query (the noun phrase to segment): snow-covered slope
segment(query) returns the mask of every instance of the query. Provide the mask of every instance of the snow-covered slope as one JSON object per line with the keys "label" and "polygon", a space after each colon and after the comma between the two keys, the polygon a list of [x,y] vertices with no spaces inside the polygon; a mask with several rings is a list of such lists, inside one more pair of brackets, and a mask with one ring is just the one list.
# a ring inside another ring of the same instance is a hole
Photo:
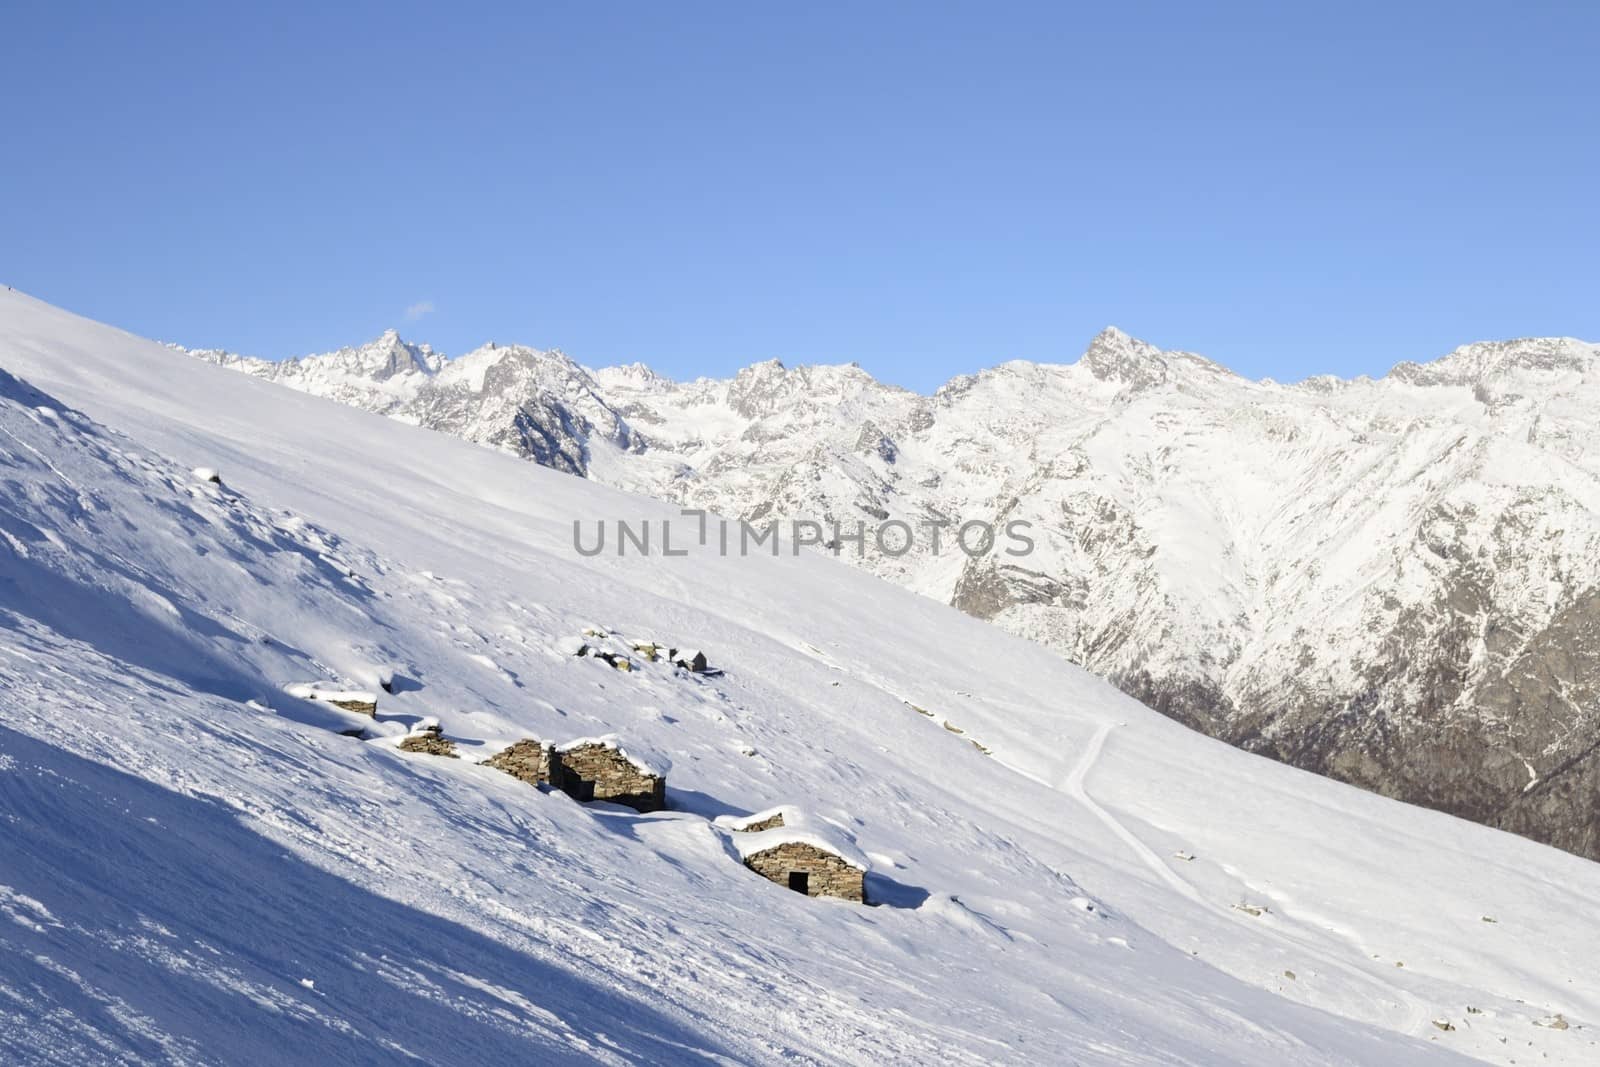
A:
{"label": "snow-covered slope", "polygon": [[[1519,838],[1345,787],[1197,736],[1035,645],[823,557],[579,557],[570,544],[573,519],[669,517],[676,509],[332,403],[300,397],[10,293],[1,296],[0,428],[0,1057],[10,1062],[552,1062],[1261,1064],[1594,1061],[1600,875],[1592,864]],[[610,732],[671,756],[670,811],[649,815],[577,804],[475,763],[518,736],[564,739]],[[867,856],[872,909],[804,898],[749,874],[715,817],[796,803]],[[646,662],[627,674],[561,650],[587,625],[705,648],[721,676],[691,675]],[[344,736],[350,717],[285,695],[287,683],[371,688],[390,680],[368,740]],[[398,736],[421,716],[437,716],[464,759],[399,752]]]}
{"label": "snow-covered slope", "polygon": [[[637,365],[585,373],[557,352],[538,357],[565,370],[441,408],[423,376],[399,416],[659,498],[760,521],[811,519],[845,530],[902,520],[918,532],[909,553],[841,546],[843,556],[872,572],[1044,643],[1163,712],[1219,738],[1359,785],[1600,857],[1600,502],[1600,457],[1589,428],[1600,405],[1600,347],[1564,338],[1469,345],[1431,364],[1402,364],[1381,380],[1317,378],[1295,385],[1247,381],[1196,355],[1165,351],[1108,329],[1069,367],[1016,362],[952,381],[929,398],[882,385],[855,366],[786,368],[768,361],[725,381],[669,382]],[[956,552],[948,529],[936,554],[929,521],[1030,522],[1035,549],[1024,557]],[[250,364],[297,388],[388,412],[356,391],[327,387],[349,357],[338,354],[289,364]]]}

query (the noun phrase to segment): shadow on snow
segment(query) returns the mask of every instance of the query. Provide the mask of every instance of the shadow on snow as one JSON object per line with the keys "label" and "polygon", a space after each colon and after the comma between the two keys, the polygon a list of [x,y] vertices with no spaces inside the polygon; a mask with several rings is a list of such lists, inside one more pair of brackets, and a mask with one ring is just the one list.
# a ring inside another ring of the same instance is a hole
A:
{"label": "shadow on snow", "polygon": [[[427,1063],[482,1062],[588,1063],[600,1052],[633,1063],[678,1064],[723,1056],[707,1022],[682,1021],[633,996],[435,915],[392,901],[316,868],[254,832],[223,804],[186,797],[0,726],[0,811],[6,818],[0,913],[15,911],[28,920],[0,924],[0,989],[28,1004],[29,1032],[0,1028],[0,1059],[19,1064],[98,1056],[107,1060],[193,1058],[219,1062],[384,1064],[414,1056]],[[35,899],[45,912],[18,903],[15,893]]]}

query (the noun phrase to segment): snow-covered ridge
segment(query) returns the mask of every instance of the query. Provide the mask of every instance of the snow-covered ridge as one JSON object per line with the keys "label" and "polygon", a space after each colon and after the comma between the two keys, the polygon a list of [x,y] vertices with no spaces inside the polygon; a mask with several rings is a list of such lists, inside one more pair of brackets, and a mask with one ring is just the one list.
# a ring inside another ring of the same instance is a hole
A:
{"label": "snow-covered ridge", "polygon": [[[925,535],[907,556],[844,552],[853,564],[1047,645],[1187,724],[1307,768],[1600,857],[1600,818],[1586,799],[1600,791],[1600,646],[1588,636],[1600,602],[1600,461],[1590,424],[1600,404],[1597,346],[1565,337],[1472,344],[1427,363],[1401,363],[1382,379],[1316,377],[1294,385],[1246,380],[1195,354],[1166,351],[1108,327],[1073,365],[1012,362],[950,381],[929,398],[880,384],[856,365],[805,367],[759,362],[727,380],[668,381],[640,365],[589,372],[550,352],[539,357],[554,369],[436,403],[430,377],[412,374],[415,397],[391,406],[389,377],[375,379],[370,401],[302,361],[280,372],[294,385],[672,502],[736,517],[837,523],[1030,522],[1038,547],[1023,560],[936,553]],[[394,338],[357,363],[387,369]],[[481,353],[446,363],[438,378],[483,358]],[[349,355],[317,357],[344,368]]]}
{"label": "snow-covered ridge", "polygon": [[[1594,865],[1521,839],[1347,788],[1197,737],[1037,646],[819,557],[579,558],[569,549],[569,519],[628,511],[658,518],[676,509],[383,419],[298,397],[11,294],[0,294],[0,365],[30,382],[0,378],[0,803],[0,1058],[8,1062],[457,1062],[555,1062],[1270,1064],[1589,1062],[1600,998],[1590,980],[1600,879]],[[670,752],[669,811],[645,815],[587,808],[479,763],[470,739],[608,734]],[[848,831],[867,859],[870,908],[820,905],[748,872],[711,816],[760,812],[782,802]],[[614,670],[558,648],[593,618],[629,633],[680,636],[713,651],[724,675]],[[315,678],[379,696],[373,742],[344,736],[328,709],[296,703],[280,686]],[[463,757],[451,760],[386,743],[432,716]],[[221,471],[221,485],[191,475],[197,464]]]}

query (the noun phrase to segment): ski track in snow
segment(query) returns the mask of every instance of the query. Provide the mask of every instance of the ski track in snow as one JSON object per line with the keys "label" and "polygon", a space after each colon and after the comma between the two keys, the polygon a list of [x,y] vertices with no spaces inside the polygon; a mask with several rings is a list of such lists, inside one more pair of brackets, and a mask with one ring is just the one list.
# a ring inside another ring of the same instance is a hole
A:
{"label": "ski track in snow", "polygon": [[[1088,776],[1099,762],[1107,739],[1119,724],[1106,719],[1099,723],[1083,751],[1057,786],[1078,801],[1134,853],[1147,868],[1189,902],[1233,922],[1248,921],[1231,909],[1208,899],[1175,871],[1151,848],[1090,794],[1086,784]],[[1271,935],[1305,952],[1327,967],[1338,971],[1376,989],[1380,1001],[1387,1003],[1391,995],[1398,994],[1402,999],[1398,1006],[1406,1013],[1398,1028],[1402,1033],[1421,1035],[1433,1016],[1423,1001],[1403,989],[1328,953],[1325,949],[1272,923],[1267,928]]]}
{"label": "ski track in snow", "polygon": [[1153,872],[1182,896],[1197,905],[1217,910],[1194,887],[1179,876],[1147,845],[1089,794],[1086,787],[1087,776],[1098,763],[1107,738],[1116,727],[1116,722],[1104,721],[1098,724],[1086,747],[1057,786],[1084,806],[1121,841]]}

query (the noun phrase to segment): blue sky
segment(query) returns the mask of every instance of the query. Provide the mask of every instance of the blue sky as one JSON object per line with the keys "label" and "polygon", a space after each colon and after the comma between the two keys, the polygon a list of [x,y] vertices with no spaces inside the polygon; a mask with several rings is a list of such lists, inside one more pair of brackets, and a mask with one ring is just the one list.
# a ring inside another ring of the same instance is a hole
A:
{"label": "blue sky", "polygon": [[757,359],[860,363],[884,379],[922,389],[1005,358],[1068,361],[1108,322],[1161,345],[1200,351],[1250,376],[1372,373],[1473,340],[1543,333],[1600,338],[1600,6],[1585,3],[915,4],[73,4],[7,4],[1,41],[0,281],[147,336],[276,357],[359,343],[389,326],[455,354],[490,339],[560,347],[587,364],[642,360],[671,375],[724,374]]}

